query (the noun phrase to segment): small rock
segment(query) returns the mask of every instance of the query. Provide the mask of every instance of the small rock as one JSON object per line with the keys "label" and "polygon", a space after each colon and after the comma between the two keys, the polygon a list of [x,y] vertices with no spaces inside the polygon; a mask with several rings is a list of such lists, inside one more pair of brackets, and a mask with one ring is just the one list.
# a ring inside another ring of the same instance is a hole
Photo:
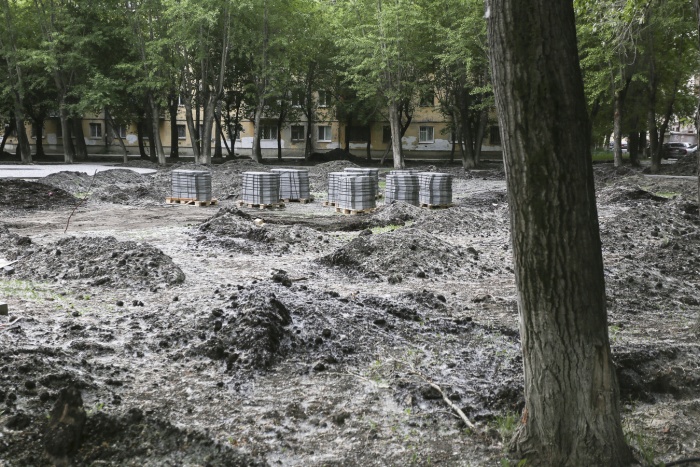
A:
{"label": "small rock", "polygon": [[116,306],[121,307],[125,306],[124,305],[124,302],[120,300],[119,299],[116,303]]}
{"label": "small rock", "polygon": [[72,386],[61,390],[50,414],[48,426],[43,438],[44,447],[47,453],[53,456],[62,458],[76,452],[82,443],[83,428],[87,417],[83,407],[83,402],[80,391]]}
{"label": "small rock", "polygon": [[438,390],[429,385],[425,385],[420,388],[421,395],[424,399],[429,400],[435,400],[442,399],[442,396]]}
{"label": "small rock", "polygon": [[443,295],[440,294],[436,296],[437,299],[444,303],[446,303],[446,297]]}
{"label": "small rock", "polygon": [[329,329],[323,329],[322,334],[323,337],[325,338],[329,338],[332,334],[331,330]]}
{"label": "small rock", "polygon": [[375,325],[379,326],[383,326],[386,324],[386,320],[382,318],[380,318],[373,321]]}
{"label": "small rock", "polygon": [[334,424],[339,425],[343,425],[347,419],[349,419],[351,415],[350,412],[344,411],[338,413],[333,415],[331,418]]}
{"label": "small rock", "polygon": [[0,315],[4,316],[8,315],[9,312],[9,308],[7,303],[4,303],[0,302]]}
{"label": "small rock", "polygon": [[318,361],[313,365],[313,369],[318,372],[327,370],[326,369],[326,366],[324,362],[320,361]]}
{"label": "small rock", "polygon": [[179,297],[178,296],[174,296],[172,300],[173,302],[177,302],[179,301]]}
{"label": "small rock", "polygon": [[368,236],[373,235],[373,234],[372,230],[368,229],[364,229],[366,230],[361,231],[358,236]]}
{"label": "small rock", "polygon": [[419,271],[416,273],[416,277],[421,278],[426,278],[426,273],[423,271]]}
{"label": "small rock", "polygon": [[260,226],[264,225],[264,220],[259,218],[257,218],[253,221],[256,226]]}
{"label": "small rock", "polygon": [[402,282],[403,278],[401,274],[393,274],[388,277],[388,283],[394,285],[399,283]]}
{"label": "small rock", "polygon": [[15,271],[14,267],[7,266],[3,268],[4,273],[7,275],[13,275]]}
{"label": "small rock", "polygon": [[26,380],[24,386],[25,384],[25,388],[29,390],[34,390],[36,387],[36,382],[31,380]]}

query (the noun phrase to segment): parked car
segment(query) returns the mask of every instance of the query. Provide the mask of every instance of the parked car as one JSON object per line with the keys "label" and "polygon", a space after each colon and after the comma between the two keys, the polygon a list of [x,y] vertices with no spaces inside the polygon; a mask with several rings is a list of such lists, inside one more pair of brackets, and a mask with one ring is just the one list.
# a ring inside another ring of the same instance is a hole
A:
{"label": "parked car", "polygon": [[[621,143],[621,148],[623,152],[628,150],[628,142],[623,140]],[[614,141],[610,141],[609,145],[609,149],[612,150],[614,149]]]}
{"label": "parked car", "polygon": [[696,152],[698,148],[696,144],[684,142],[671,142],[669,143],[664,143],[662,149],[662,156],[664,159],[673,158],[679,158],[689,154],[692,154]]}

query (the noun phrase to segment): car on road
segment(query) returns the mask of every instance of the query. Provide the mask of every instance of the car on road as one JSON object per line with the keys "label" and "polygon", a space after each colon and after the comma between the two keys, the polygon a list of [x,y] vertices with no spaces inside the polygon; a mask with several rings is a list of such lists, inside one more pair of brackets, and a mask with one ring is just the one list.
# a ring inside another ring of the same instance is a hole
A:
{"label": "car on road", "polygon": [[684,142],[670,142],[668,143],[664,143],[662,149],[662,156],[664,159],[673,158],[679,158],[689,154],[696,153],[698,148],[696,144]]}

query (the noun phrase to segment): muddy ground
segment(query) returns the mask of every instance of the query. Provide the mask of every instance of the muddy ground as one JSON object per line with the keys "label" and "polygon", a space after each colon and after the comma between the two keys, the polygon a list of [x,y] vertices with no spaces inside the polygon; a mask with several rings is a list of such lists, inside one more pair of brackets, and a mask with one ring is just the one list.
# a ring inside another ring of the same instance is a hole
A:
{"label": "muddy ground", "polygon": [[[324,206],[327,173],[353,164],[339,160],[310,167],[313,204],[290,203],[282,210],[237,209],[240,172],[271,169],[248,161],[234,161],[212,167],[214,193],[220,205],[200,208],[165,204],[172,168],[196,166],[181,163],[147,177],[121,169],[90,176],[65,172],[34,182],[0,181],[0,262],[18,261],[0,272],[0,300],[9,304],[9,315],[0,317],[0,465],[296,465],[508,465],[507,445],[524,403],[516,299],[510,247],[508,208],[503,170],[497,163],[465,174],[459,167],[421,167],[454,173],[455,208],[430,211],[399,203],[381,207],[370,215],[343,216]],[[682,179],[649,179],[639,169],[595,166],[606,278],[611,341],[622,393],[624,429],[642,465],[700,456],[698,421],[700,417],[700,256],[700,225],[696,203],[697,181]],[[478,426],[470,431],[443,399],[443,395]],[[692,163],[686,170],[666,169],[677,175],[693,175]]]}

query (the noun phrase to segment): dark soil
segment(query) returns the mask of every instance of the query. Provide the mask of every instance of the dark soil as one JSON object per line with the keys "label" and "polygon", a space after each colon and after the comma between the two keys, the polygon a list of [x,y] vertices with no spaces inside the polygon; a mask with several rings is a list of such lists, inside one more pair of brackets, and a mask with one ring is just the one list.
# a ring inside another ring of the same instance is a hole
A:
{"label": "dark soil", "polygon": [[[41,182],[66,190],[66,203],[46,202],[47,186],[37,182],[22,190],[0,191],[13,202],[0,204],[0,259],[15,260],[13,272],[0,271],[0,300],[8,302],[9,315],[0,318],[0,464],[5,465],[280,465],[501,465],[515,462],[505,448],[524,403],[516,293],[510,246],[508,201],[502,169],[496,165],[465,173],[459,166],[420,166],[454,174],[454,208],[430,211],[401,203],[382,205],[370,215],[344,216],[319,202],[325,195],[327,173],[352,164],[340,160],[309,167],[315,203],[290,203],[282,210],[236,209],[241,171],[270,169],[245,159],[209,167],[219,205],[206,208],[165,205],[172,168],[203,168],[192,164],[170,166],[149,177],[122,169],[86,176],[63,172]],[[697,180],[646,178],[639,170],[597,165],[595,171],[607,290],[610,338],[622,396],[624,430],[638,457],[663,462],[700,455],[696,422],[700,414],[700,368],[697,342],[700,335],[700,221],[696,202]],[[433,383],[479,427],[476,432],[466,431]],[[74,215],[67,235],[62,234],[74,204],[69,193],[90,198]]]}
{"label": "dark soil", "polygon": [[59,188],[51,188],[41,183],[12,179],[3,179],[0,183],[0,206],[11,207],[17,209],[54,209],[69,206],[74,206],[79,200],[63,189]]}

